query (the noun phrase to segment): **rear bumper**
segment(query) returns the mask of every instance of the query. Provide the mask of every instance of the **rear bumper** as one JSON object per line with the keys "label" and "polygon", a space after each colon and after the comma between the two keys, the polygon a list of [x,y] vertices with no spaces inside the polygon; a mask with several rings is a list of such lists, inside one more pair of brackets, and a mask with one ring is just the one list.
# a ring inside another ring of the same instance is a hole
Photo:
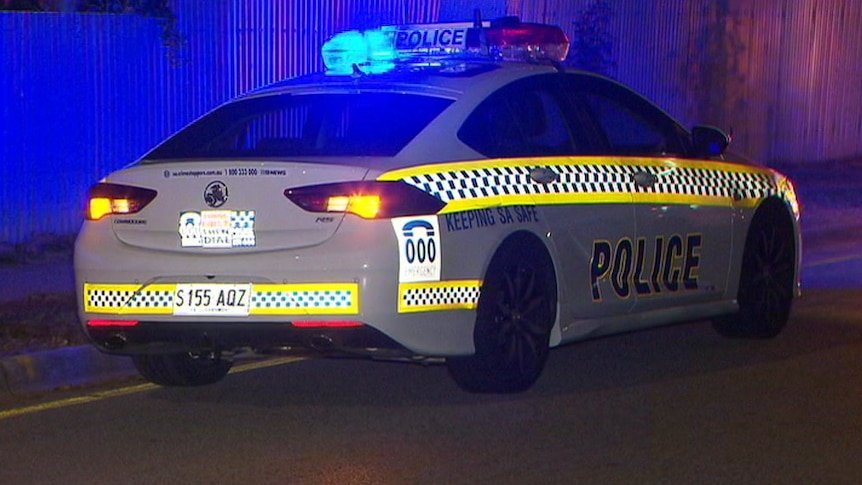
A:
{"label": "rear bumper", "polygon": [[[435,357],[473,354],[474,303],[478,298],[478,269],[455,267],[455,276],[442,275],[444,280],[418,284],[399,284],[399,251],[391,222],[383,221],[360,229],[341,230],[324,244],[300,248],[259,252],[230,252],[194,253],[149,250],[120,243],[105,225],[86,223],[80,232],[75,251],[75,276],[80,320],[97,345],[104,350],[117,353],[147,352],[169,347],[184,350],[219,335],[215,342],[226,347],[253,347],[308,346],[290,324],[295,320],[316,321],[348,320],[360,322],[414,355]],[[255,297],[246,316],[203,316],[175,315],[172,301],[177,284],[250,284]],[[85,323],[94,319],[136,320],[147,323],[139,328],[124,328],[111,338],[101,327],[96,332]],[[363,345],[349,342],[343,346],[349,350],[377,347],[392,348],[389,344]],[[315,293],[307,298],[304,292]]]}
{"label": "rear bumper", "polygon": [[185,323],[143,321],[132,327],[109,326],[101,327],[85,326],[85,331],[93,344],[103,352],[123,355],[177,353],[248,348],[258,353],[276,353],[337,355],[388,358],[408,358],[415,354],[374,328],[365,325],[345,328],[299,328],[289,323],[280,322],[262,323],[215,323],[207,322]]}

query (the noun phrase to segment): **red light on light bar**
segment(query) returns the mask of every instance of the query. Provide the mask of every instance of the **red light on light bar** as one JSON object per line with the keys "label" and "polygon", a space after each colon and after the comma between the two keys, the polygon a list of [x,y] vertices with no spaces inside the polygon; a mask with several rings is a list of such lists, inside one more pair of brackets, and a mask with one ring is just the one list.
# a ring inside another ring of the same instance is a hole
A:
{"label": "red light on light bar", "polygon": [[493,26],[485,30],[486,39],[492,54],[506,60],[532,60],[549,59],[561,62],[566,59],[569,49],[569,39],[558,26],[532,23],[517,23],[510,25]]}
{"label": "red light on light bar", "polygon": [[110,320],[96,319],[94,320],[88,320],[86,324],[90,327],[130,327],[137,326],[140,322],[136,320]]}
{"label": "red light on light bar", "polygon": [[553,44],[568,44],[568,39],[563,31],[558,27],[549,25],[530,23],[521,23],[514,26],[503,26],[490,28],[486,30],[487,42],[500,46],[507,45],[530,45]]}
{"label": "red light on light bar", "polygon": [[364,323],[355,321],[295,321],[291,323],[296,327],[301,328],[340,328],[359,327],[364,326]]}

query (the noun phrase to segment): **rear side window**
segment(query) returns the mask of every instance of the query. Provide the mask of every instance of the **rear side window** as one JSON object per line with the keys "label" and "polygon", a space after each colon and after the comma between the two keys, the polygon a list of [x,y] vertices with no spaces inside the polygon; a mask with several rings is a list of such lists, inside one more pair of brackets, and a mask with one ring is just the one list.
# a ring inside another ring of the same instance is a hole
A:
{"label": "rear side window", "polygon": [[180,131],[145,157],[152,160],[209,158],[234,158],[332,156],[356,157],[371,156],[395,156],[453,101],[443,98],[410,94],[371,92],[290,95],[286,94],[245,99],[222,106]]}

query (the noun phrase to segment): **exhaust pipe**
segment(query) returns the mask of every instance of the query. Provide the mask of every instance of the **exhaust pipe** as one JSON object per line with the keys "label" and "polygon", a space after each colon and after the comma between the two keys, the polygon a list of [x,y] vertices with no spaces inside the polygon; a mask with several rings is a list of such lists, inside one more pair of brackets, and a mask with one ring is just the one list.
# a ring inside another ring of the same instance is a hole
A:
{"label": "exhaust pipe", "polygon": [[309,347],[315,350],[320,351],[326,351],[331,350],[334,346],[334,342],[331,337],[322,334],[318,334],[311,337],[308,342]]}
{"label": "exhaust pipe", "polygon": [[104,347],[109,350],[114,351],[118,351],[124,348],[127,342],[126,335],[119,333],[115,333],[106,339],[103,343]]}

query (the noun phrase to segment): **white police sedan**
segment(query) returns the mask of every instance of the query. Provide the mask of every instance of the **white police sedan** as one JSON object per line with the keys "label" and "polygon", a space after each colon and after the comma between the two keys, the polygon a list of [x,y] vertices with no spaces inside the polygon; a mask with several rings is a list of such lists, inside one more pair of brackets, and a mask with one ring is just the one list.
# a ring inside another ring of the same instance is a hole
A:
{"label": "white police sedan", "polygon": [[142,376],[161,385],[199,385],[219,381],[229,370],[236,352],[315,354],[445,362],[457,384],[479,393],[525,391],[539,378],[551,347],[587,338],[674,322],[709,319],[721,335],[762,338],[774,336],[784,327],[798,289],[800,247],[798,207],[792,183],[778,172],[725,158],[729,137],[714,127],[698,126],[688,131],[646,99],[610,79],[561,67],[569,42],[559,28],[507,19],[488,23],[409,26],[339,34],[323,47],[327,71],[279,82],[226,103],[175,134],[131,166],[110,175],[90,189],[87,218],[76,243],[75,264],[80,320],[92,343],[105,352],[131,355]]}

